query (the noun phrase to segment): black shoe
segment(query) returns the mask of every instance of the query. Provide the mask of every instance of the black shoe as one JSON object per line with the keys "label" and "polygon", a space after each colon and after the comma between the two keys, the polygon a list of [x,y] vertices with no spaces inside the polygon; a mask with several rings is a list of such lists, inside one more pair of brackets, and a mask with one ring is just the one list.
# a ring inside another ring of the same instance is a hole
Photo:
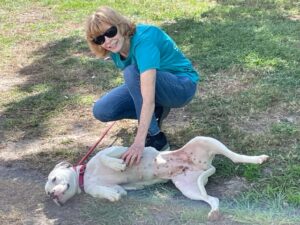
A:
{"label": "black shoe", "polygon": [[170,147],[167,141],[165,134],[163,132],[159,132],[159,133],[153,136],[147,135],[145,147],[153,147],[159,151],[165,151],[170,149]]}
{"label": "black shoe", "polygon": [[170,108],[166,107],[158,106],[156,107],[155,108],[155,117],[157,118],[157,122],[160,129],[162,125],[162,122],[168,115],[170,111]]}

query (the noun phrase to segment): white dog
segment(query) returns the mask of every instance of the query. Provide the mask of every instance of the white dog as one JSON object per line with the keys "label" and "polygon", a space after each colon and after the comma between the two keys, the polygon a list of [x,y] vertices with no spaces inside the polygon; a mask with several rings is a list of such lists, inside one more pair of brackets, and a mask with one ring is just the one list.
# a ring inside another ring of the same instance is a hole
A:
{"label": "white dog", "polygon": [[84,172],[84,167],[80,166],[72,167],[70,163],[63,162],[56,165],[49,175],[48,180],[45,186],[46,193],[54,200],[56,204],[61,205],[77,193],[81,193],[81,189],[94,197],[107,199],[111,201],[118,201],[122,195],[126,195],[126,190],[134,190],[143,188],[144,186],[166,181],[171,179],[177,188],[187,197],[194,200],[201,200],[207,202],[211,207],[208,217],[212,219],[218,217],[219,211],[219,199],[208,195],[204,187],[207,183],[208,177],[215,173],[215,169],[211,164],[213,159],[216,154],[224,155],[236,163],[249,163],[260,164],[268,159],[268,155],[252,156],[240,155],[229,150],[225,145],[213,138],[199,136],[191,140],[179,150],[160,152],[151,147],[146,147],[143,154],[140,164],[128,168],[120,156],[128,149],[125,147],[111,147],[101,151],[94,156],[87,164]]}

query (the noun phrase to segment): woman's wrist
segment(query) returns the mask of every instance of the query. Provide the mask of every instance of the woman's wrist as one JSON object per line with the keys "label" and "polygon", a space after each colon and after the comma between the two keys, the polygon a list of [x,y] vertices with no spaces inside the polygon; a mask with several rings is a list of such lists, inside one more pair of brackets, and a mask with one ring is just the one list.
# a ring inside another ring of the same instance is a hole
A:
{"label": "woman's wrist", "polygon": [[146,136],[145,137],[141,136],[136,136],[134,140],[134,144],[143,146],[144,148]]}

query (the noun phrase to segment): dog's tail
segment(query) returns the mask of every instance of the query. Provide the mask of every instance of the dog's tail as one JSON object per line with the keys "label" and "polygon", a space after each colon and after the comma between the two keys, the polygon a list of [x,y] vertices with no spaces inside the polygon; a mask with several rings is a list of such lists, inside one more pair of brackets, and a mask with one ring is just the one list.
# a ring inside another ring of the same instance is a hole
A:
{"label": "dog's tail", "polygon": [[197,147],[198,146],[202,148],[200,149],[206,149],[204,150],[209,152],[207,153],[210,155],[220,154],[225,156],[232,160],[233,162],[238,163],[247,163],[260,164],[267,160],[268,156],[267,155],[253,156],[244,155],[236,153],[227,148],[224,144],[217,140],[213,138],[209,137],[198,136],[191,140],[191,144],[195,143]]}

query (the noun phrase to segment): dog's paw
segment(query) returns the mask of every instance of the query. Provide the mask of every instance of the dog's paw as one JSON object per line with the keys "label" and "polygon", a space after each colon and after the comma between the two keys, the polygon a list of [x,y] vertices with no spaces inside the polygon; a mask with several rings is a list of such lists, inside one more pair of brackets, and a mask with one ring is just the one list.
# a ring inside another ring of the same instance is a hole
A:
{"label": "dog's paw", "polygon": [[219,210],[212,210],[214,211],[210,211],[208,215],[208,219],[211,221],[215,221],[220,219],[221,218],[221,214],[220,214]]}
{"label": "dog's paw", "polygon": [[117,159],[113,158],[115,159],[111,159],[107,162],[106,166],[107,166],[113,170],[116,171],[121,172],[125,170],[126,168],[126,164],[123,159]]}
{"label": "dog's paw", "polygon": [[116,193],[118,193],[122,196],[123,196],[127,195],[127,191],[123,188],[119,186],[117,186],[113,188],[118,192]]}
{"label": "dog's paw", "polygon": [[124,171],[126,168],[126,162],[125,164],[124,160],[120,159],[115,159],[111,161],[110,164],[110,168],[116,171]]}
{"label": "dog's paw", "polygon": [[105,198],[112,202],[119,201],[121,198],[122,194],[118,192],[114,191],[107,191],[105,194]]}
{"label": "dog's paw", "polygon": [[258,163],[261,164],[266,161],[268,160],[269,156],[267,155],[260,155],[258,159]]}
{"label": "dog's paw", "polygon": [[126,169],[126,164],[123,159],[111,157],[105,155],[101,155],[100,160],[103,164],[104,165],[109,168],[118,172],[123,171]]}

